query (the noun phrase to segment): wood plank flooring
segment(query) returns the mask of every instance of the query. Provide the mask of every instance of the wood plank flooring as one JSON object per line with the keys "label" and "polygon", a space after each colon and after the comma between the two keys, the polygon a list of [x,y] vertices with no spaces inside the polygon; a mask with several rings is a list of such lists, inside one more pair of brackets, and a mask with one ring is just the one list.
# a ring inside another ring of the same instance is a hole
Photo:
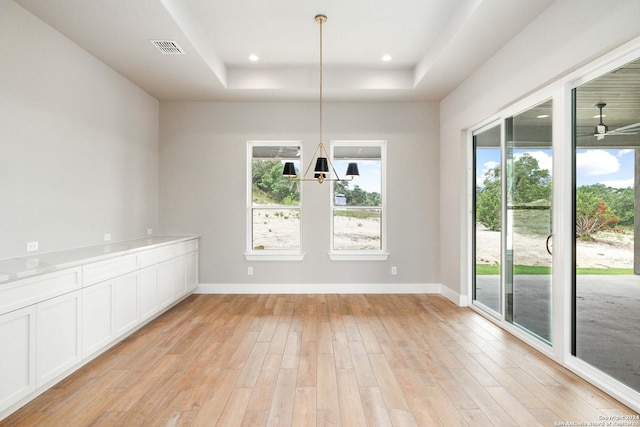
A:
{"label": "wood plank flooring", "polygon": [[1,426],[409,426],[551,426],[560,421],[598,421],[599,416],[633,414],[631,410],[516,339],[471,310],[459,308],[441,296],[430,295],[194,295],[2,421]]}

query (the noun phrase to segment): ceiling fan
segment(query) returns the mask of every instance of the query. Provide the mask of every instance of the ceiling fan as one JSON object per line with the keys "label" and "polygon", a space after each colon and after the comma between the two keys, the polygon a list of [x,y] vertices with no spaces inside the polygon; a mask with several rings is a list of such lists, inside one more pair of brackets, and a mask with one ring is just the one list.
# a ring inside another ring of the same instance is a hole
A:
{"label": "ceiling fan", "polygon": [[[608,104],[601,102],[595,105],[599,110],[599,123],[595,126],[594,131],[592,135],[595,136],[597,141],[603,140],[605,136],[612,135],[634,135],[640,133],[640,122],[624,126],[614,129],[610,130],[608,125],[604,124],[603,119],[603,109]],[[587,134],[582,136],[588,136]]]}

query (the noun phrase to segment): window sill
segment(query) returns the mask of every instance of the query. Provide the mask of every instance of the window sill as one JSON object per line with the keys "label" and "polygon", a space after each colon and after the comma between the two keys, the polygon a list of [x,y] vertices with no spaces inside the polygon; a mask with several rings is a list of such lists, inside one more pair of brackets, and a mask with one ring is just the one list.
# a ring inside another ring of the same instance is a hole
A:
{"label": "window sill", "polygon": [[386,261],[390,254],[386,252],[373,252],[369,253],[365,252],[352,252],[343,251],[339,252],[331,252],[328,254],[330,259],[333,261]]}
{"label": "window sill", "polygon": [[272,251],[268,252],[245,252],[244,254],[246,261],[302,261],[305,254],[300,252],[277,252]]}

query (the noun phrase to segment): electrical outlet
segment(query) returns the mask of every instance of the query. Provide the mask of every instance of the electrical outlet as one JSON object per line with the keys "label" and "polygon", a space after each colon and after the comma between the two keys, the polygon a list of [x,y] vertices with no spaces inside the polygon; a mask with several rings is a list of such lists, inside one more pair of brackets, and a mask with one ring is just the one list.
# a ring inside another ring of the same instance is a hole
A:
{"label": "electrical outlet", "polygon": [[26,250],[27,252],[38,251],[39,247],[39,245],[38,241],[33,241],[31,242],[27,242],[26,245]]}
{"label": "electrical outlet", "polygon": [[104,241],[110,241],[111,239],[111,234],[109,233],[105,233],[104,236]]}
{"label": "electrical outlet", "polygon": [[397,275],[397,268],[396,266],[392,266],[391,269],[391,275]]}
{"label": "electrical outlet", "polygon": [[153,234],[153,230],[150,228],[148,229],[147,230],[147,235],[151,235]]}
{"label": "electrical outlet", "polygon": [[252,276],[254,272],[253,267],[248,267],[247,274],[250,276]]}

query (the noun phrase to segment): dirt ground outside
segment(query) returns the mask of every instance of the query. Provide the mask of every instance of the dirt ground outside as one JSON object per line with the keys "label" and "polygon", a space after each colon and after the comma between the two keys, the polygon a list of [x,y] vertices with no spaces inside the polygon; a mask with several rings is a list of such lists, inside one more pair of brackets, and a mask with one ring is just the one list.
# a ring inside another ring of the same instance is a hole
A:
{"label": "dirt ground outside", "polygon": [[[598,234],[595,241],[576,241],[577,267],[606,268],[633,268],[634,249],[633,236],[629,234],[608,232]],[[514,265],[547,266],[551,264],[551,256],[547,253],[545,245],[547,236],[518,234],[517,231],[514,235]],[[479,225],[476,231],[477,262],[483,264],[496,264],[500,262],[500,245],[501,233],[497,231],[491,231]]]}
{"label": "dirt ground outside", "polygon": [[[253,249],[297,249],[300,241],[300,223],[297,211],[284,209],[274,210],[258,210],[254,213],[253,230]],[[334,220],[334,249],[341,250],[379,250],[381,246],[381,224],[379,218],[359,218],[336,216]],[[328,233],[330,224],[326,224]]]}
{"label": "dirt ground outside", "polygon": [[[599,234],[595,241],[577,241],[577,267],[606,268],[633,268],[634,251],[632,234],[608,232]],[[256,210],[253,225],[253,249],[296,249],[300,238],[300,224],[298,212],[294,210],[265,210]],[[358,218],[335,216],[334,221],[335,236],[334,241],[335,249],[346,250],[375,250],[380,248],[381,224],[378,218]],[[546,236],[521,234],[516,232],[514,236],[514,265],[549,266],[552,258],[546,251]],[[491,231],[479,225],[476,230],[477,262],[484,264],[496,264],[500,262],[501,236],[500,231]],[[326,224],[327,232],[330,224]]]}

